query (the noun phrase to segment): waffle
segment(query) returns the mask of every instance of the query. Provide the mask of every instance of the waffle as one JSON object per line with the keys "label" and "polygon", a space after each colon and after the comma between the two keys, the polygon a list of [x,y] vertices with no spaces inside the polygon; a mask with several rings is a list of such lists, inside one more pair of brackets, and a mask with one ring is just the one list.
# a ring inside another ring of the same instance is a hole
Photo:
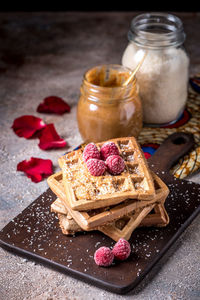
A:
{"label": "waffle", "polygon": [[[47,181],[50,187],[55,194],[62,200],[63,204],[58,202],[57,201],[53,203],[55,212],[62,213],[64,212],[59,210],[61,205],[63,210],[65,205],[66,214],[68,210],[72,216],[79,225],[81,227],[86,231],[112,221],[121,217],[135,210],[156,202],[164,202],[169,192],[168,188],[162,180],[156,175],[152,171],[152,176],[154,181],[154,185],[156,194],[152,200],[146,201],[140,201],[133,199],[127,199],[122,203],[112,206],[108,206],[103,208],[86,211],[78,211],[72,210],[69,205],[67,197],[65,193],[63,184],[62,183],[62,172],[60,172],[50,176]],[[57,211],[56,208],[56,204],[57,206]]]}
{"label": "waffle", "polygon": [[116,220],[113,222],[101,227],[99,227],[99,230],[114,240],[118,242],[119,238],[123,238],[127,240],[129,240],[133,231],[138,227],[143,219],[147,216],[150,211],[154,208],[155,204],[152,204],[137,210],[121,218]]}
{"label": "waffle", "polygon": [[64,215],[68,213],[68,212],[61,199],[57,198],[51,205],[51,211],[59,214],[63,214]]}
{"label": "waffle", "polygon": [[123,238],[127,240],[129,240],[134,230],[138,227],[148,227],[152,226],[157,227],[162,227],[166,226],[169,222],[169,218],[164,206],[164,203],[160,204],[152,204],[145,207],[137,210],[111,223],[104,226],[98,228],[99,230],[114,240],[118,242],[119,238]]}
{"label": "waffle", "polygon": [[76,233],[77,232],[82,231],[82,229],[74,220],[70,215],[69,213],[67,214],[62,214],[58,213],[59,224],[63,234],[68,235],[72,235]]}
{"label": "waffle", "polygon": [[[114,142],[118,148],[119,152],[125,163],[125,170],[120,175],[114,176],[106,172],[101,176],[92,176],[88,171],[85,163],[83,159],[83,148],[71,152],[59,158],[59,164],[62,169],[63,175],[63,182],[69,205],[74,210],[83,210],[83,211],[117,204],[129,198],[132,199],[137,199],[147,201],[153,199],[155,196],[155,191],[152,177],[143,153],[135,138],[131,137],[129,138],[119,138],[110,140],[110,142]],[[100,149],[104,142],[95,144]]]}
{"label": "waffle", "polygon": [[161,204],[156,204],[153,210],[152,215],[151,213],[146,216],[142,221],[140,225],[144,227],[156,226],[157,227],[165,227],[169,222],[169,217],[166,210],[164,206],[164,203],[159,203]]}
{"label": "waffle", "polygon": [[[151,226],[162,227],[166,226],[169,222],[169,218],[166,211],[163,203],[161,204],[153,204],[146,207],[142,208],[108,224],[97,228],[95,228],[112,238],[113,240],[118,241],[119,238],[122,237],[128,240],[134,230],[138,227],[149,227]],[[59,223],[63,234],[70,235],[74,234],[83,230],[75,221],[68,212],[66,214],[62,214],[58,213]],[[62,202],[59,198],[54,202],[60,202],[62,205]]]}

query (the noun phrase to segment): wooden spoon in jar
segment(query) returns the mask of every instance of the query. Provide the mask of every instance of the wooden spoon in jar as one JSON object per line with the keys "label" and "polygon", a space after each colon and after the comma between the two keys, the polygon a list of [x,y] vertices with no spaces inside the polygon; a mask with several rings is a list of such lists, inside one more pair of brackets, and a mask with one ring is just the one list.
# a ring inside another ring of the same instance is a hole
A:
{"label": "wooden spoon in jar", "polygon": [[146,51],[143,55],[142,59],[140,61],[133,72],[132,72],[130,76],[123,84],[123,86],[126,86],[128,83],[129,85],[129,83],[133,78],[143,63],[145,58],[147,54],[147,53]]}

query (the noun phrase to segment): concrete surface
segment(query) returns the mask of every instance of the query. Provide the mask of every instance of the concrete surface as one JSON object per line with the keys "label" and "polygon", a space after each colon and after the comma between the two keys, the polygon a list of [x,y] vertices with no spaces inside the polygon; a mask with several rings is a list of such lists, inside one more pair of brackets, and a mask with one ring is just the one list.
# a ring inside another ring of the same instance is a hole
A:
{"label": "concrete surface", "polygon": [[[32,156],[52,159],[56,170],[58,170],[57,158],[63,153],[63,149],[59,150],[45,151],[40,150],[36,139],[26,140],[15,135],[10,128],[14,119],[25,114],[31,114],[42,117],[46,123],[53,122],[60,135],[68,141],[68,150],[81,142],[76,123],[76,105],[78,100],[80,83],[84,72],[92,66],[104,63],[120,63],[122,54],[127,44],[127,32],[134,12],[84,13],[73,12],[63,13],[47,13],[0,13],[0,20],[0,123],[1,127],[0,144],[0,172],[1,176],[0,183],[1,196],[0,209],[0,229],[4,226],[47,188],[46,181],[36,184],[16,170],[17,163]],[[28,260],[11,254],[0,248],[0,266],[1,270],[0,285],[0,299],[4,300],[21,299],[131,299],[200,299],[200,265],[199,246],[200,218],[198,217],[189,227],[170,251],[170,258],[166,256],[135,290],[125,296],[114,295]],[[187,36],[186,47],[191,59],[190,74],[200,72],[200,57],[199,53],[200,45],[199,35],[200,29],[200,13],[177,14],[182,18]],[[36,114],[36,108],[43,98],[50,95],[62,96],[72,107],[71,113],[61,116]],[[197,174],[194,180],[200,184],[200,178]]]}

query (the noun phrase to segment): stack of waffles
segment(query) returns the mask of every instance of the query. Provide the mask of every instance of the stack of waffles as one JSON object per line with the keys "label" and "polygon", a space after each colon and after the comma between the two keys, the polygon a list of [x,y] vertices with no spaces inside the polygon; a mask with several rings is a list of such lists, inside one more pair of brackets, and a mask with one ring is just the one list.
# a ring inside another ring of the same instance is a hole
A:
{"label": "stack of waffles", "polygon": [[[89,172],[83,158],[84,147],[66,154],[59,158],[59,165],[62,171],[49,177],[47,181],[50,188],[56,194],[57,198],[51,205],[51,211],[57,213],[59,224],[63,234],[70,235],[82,231],[86,231],[99,230],[117,242],[120,237],[128,240],[136,228],[140,226],[154,226],[159,227],[166,226],[169,222],[169,218],[164,206],[169,190],[163,181],[155,174],[149,170],[147,162],[140,147],[134,137],[128,138],[123,138],[113,139],[109,141],[115,143],[125,164],[125,170],[119,175],[112,175],[106,171],[102,176],[92,176]],[[105,142],[95,144],[99,150]]]}

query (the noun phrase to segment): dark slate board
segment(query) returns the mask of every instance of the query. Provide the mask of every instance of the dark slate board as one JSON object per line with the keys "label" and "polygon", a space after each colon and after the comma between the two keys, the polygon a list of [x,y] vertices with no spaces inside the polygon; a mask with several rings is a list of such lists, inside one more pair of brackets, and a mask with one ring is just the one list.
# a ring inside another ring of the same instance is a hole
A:
{"label": "dark slate board", "polygon": [[51,266],[74,277],[112,292],[122,294],[126,293],[136,286],[159,260],[198,214],[200,211],[200,185],[188,181],[176,179],[168,173],[169,168],[179,157],[183,155],[192,147],[193,143],[192,137],[185,134],[180,134],[171,136],[159,149],[156,153],[149,161],[150,168],[155,172],[163,179],[170,189],[170,193],[166,201],[166,209],[170,218],[170,222],[168,226],[164,228],[139,228],[134,231],[130,240],[132,251],[131,255],[125,262],[114,262],[112,266],[108,268],[98,267],[94,262],[93,256],[96,249],[102,246],[112,247],[114,243],[110,238],[97,231],[80,233],[70,237],[62,235],[55,214],[50,212],[50,204],[57,198],[49,189],[38,198],[0,231],[0,242],[1,246],[12,252],[27,256],[31,258]]}

